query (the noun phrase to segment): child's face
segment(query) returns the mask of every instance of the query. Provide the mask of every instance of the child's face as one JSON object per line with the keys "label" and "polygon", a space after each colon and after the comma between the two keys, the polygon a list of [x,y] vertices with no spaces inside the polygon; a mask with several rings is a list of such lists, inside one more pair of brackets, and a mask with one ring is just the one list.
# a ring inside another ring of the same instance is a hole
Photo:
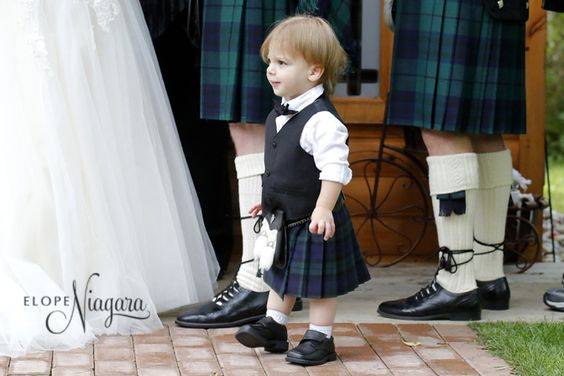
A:
{"label": "child's face", "polygon": [[267,78],[273,89],[274,94],[287,100],[297,97],[316,85],[321,77],[323,70],[321,66],[308,63],[301,55],[294,56],[281,49],[271,46],[268,55],[268,66],[266,72]]}

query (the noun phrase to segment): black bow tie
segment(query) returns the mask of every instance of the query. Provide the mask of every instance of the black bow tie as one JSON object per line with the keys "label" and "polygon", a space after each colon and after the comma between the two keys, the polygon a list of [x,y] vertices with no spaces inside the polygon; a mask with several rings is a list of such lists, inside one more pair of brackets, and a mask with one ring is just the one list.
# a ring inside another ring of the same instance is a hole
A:
{"label": "black bow tie", "polygon": [[289,104],[287,103],[283,106],[280,101],[275,100],[274,103],[274,111],[276,112],[277,116],[284,115],[290,115],[298,113],[298,111],[292,110],[289,109]]}

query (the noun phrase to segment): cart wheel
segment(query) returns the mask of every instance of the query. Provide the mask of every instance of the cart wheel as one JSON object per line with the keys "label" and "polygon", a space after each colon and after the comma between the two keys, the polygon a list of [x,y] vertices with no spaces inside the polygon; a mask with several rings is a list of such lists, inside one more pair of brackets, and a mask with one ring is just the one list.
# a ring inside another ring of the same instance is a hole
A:
{"label": "cart wheel", "polygon": [[521,274],[529,269],[538,259],[541,253],[541,242],[538,234],[534,226],[527,220],[519,216],[512,215],[508,215],[506,227],[506,238],[504,242],[504,250],[507,258],[514,261]]}
{"label": "cart wheel", "polygon": [[[409,256],[421,242],[425,234],[430,220],[428,194],[420,180],[408,167],[401,158],[385,152],[381,159],[375,158],[361,159],[351,163],[351,168],[363,175],[366,188],[363,192],[366,196],[359,198],[347,195],[348,205],[358,239],[371,239],[371,247],[364,247],[365,261],[371,266],[378,265],[384,267],[394,265]],[[390,244],[387,249],[382,247],[382,243]],[[363,204],[369,201],[369,206]],[[386,254],[386,261],[382,258]]]}

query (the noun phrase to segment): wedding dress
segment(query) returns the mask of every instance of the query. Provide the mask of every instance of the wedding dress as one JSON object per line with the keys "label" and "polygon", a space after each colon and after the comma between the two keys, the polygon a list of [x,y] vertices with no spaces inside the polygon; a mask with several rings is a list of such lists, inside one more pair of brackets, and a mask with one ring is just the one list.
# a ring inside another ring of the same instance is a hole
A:
{"label": "wedding dress", "polygon": [[163,327],[157,313],[211,298],[219,268],[205,228],[196,194],[183,154],[150,39],[138,0],[1,0],[0,9],[0,355],[15,356],[39,350],[68,349],[85,345],[101,334],[127,334],[147,332]]}

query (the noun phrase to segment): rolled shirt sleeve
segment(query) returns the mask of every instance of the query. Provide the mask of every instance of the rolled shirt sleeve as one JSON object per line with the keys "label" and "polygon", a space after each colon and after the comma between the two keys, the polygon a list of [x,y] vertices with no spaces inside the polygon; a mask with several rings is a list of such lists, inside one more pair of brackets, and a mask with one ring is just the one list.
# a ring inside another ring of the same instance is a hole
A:
{"label": "rolled shirt sleeve", "polygon": [[329,111],[323,111],[315,114],[311,117],[305,125],[300,140],[300,145],[304,151],[313,156],[317,168],[321,171],[318,179],[336,182],[346,185],[352,180],[352,173],[348,161],[349,149],[346,143],[348,136],[348,131],[344,124]]}

